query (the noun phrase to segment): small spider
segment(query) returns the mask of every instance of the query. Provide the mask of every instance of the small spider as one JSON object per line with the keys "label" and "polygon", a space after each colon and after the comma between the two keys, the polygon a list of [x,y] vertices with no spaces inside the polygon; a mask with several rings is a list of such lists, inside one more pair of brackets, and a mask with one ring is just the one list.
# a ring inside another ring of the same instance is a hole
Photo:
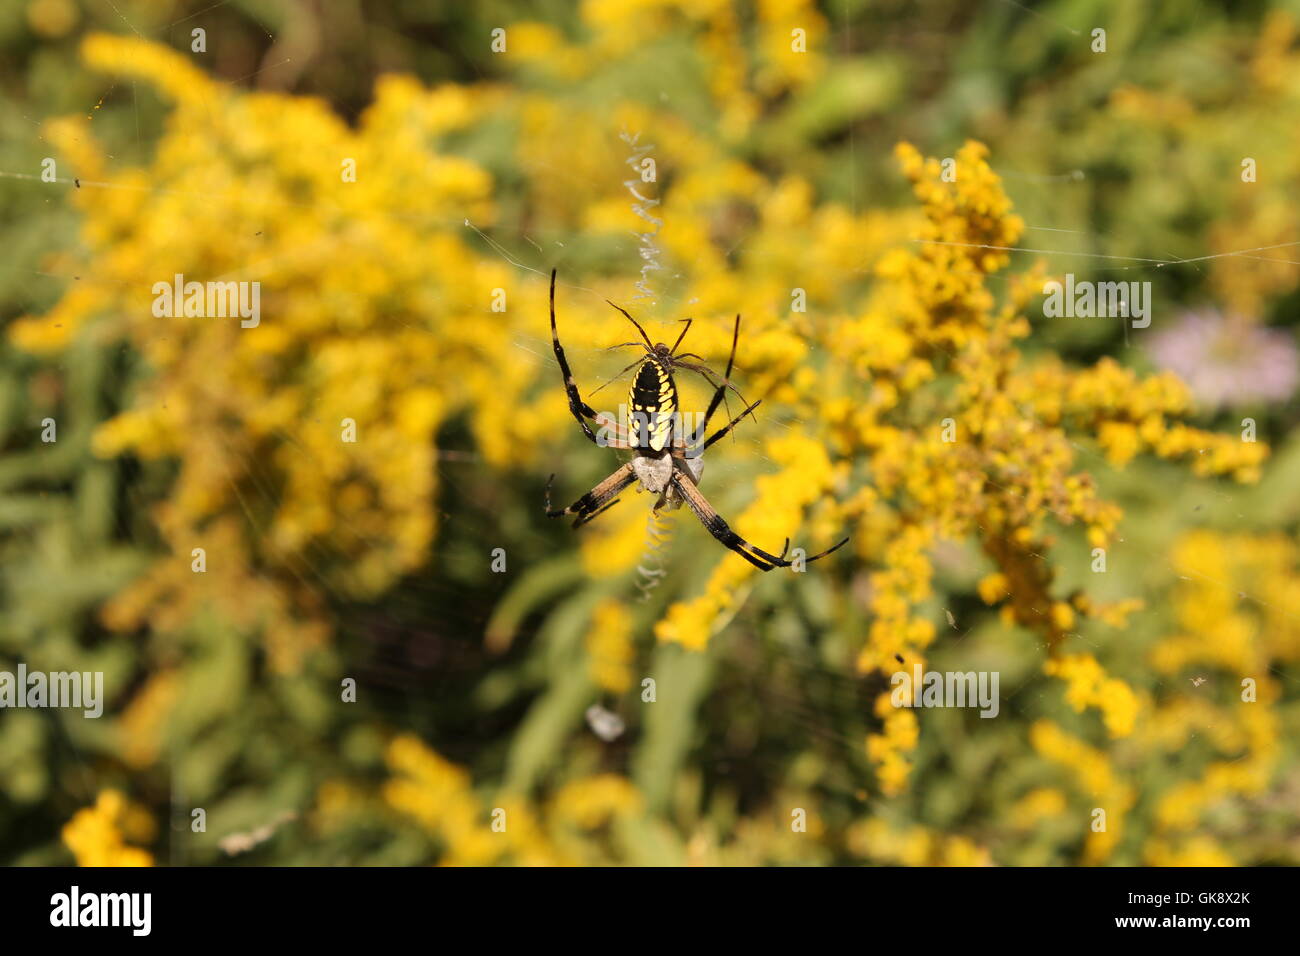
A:
{"label": "small spider", "polygon": [[[736,316],[731,353],[721,382],[714,383],[707,366],[681,362],[681,358],[700,356],[674,354],[690,325],[690,320],[672,348],[652,342],[633,318],[620,308],[642,334],[646,354],[626,370],[640,364],[629,391],[628,405],[633,417],[633,431],[590,407],[581,397],[559,340],[555,316],[555,273],[553,269],[550,290],[550,316],[553,347],[564,381],[570,409],[589,440],[596,444],[633,452],[634,457],[565,509],[550,508],[551,475],[546,491],[546,512],[549,517],[576,515],[573,527],[578,528],[617,503],[619,493],[637,481],[642,489],[657,495],[654,511],[687,505],[703,525],[722,544],[762,571],[794,565],[785,556],[789,548],[788,538],[779,557],[757,547],[737,535],[697,489],[703,470],[702,454],[756,408],[762,400],[751,403],[724,427],[705,439],[709,423],[729,388],[739,393],[729,382],[738,342],[740,316]],[[678,416],[678,395],[672,372],[679,367],[701,372],[716,388],[698,429],[688,438],[673,432]],[[829,549],[804,560],[812,563],[847,544],[848,536]],[[597,436],[589,421],[615,437]]]}

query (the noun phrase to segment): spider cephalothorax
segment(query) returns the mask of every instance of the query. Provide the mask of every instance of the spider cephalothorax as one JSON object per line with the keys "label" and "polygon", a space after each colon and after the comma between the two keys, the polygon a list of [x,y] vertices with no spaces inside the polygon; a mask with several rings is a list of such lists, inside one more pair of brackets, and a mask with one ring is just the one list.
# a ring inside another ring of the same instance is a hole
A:
{"label": "spider cephalothorax", "polygon": [[[633,452],[634,457],[567,508],[551,510],[549,480],[546,495],[548,517],[575,515],[575,529],[616,504],[620,493],[634,483],[656,496],[655,510],[686,504],[710,533],[726,547],[763,571],[793,565],[785,557],[789,541],[779,556],[761,550],[736,534],[709,504],[697,487],[703,472],[702,453],[730,431],[762,402],[750,404],[723,428],[705,439],[708,424],[730,388],[740,394],[729,381],[738,342],[740,315],[736,317],[730,356],[721,382],[714,382],[714,373],[702,363],[685,363],[684,358],[701,358],[691,353],[675,354],[691,324],[690,318],[673,347],[652,343],[639,324],[626,311],[614,305],[637,327],[644,343],[645,356],[623,370],[639,367],[629,390],[628,404],[631,420],[628,427],[594,411],[580,396],[558,336],[554,304],[556,272],[551,272],[550,315],[553,348],[564,380],[570,408],[586,436],[594,443]],[[699,428],[688,435],[682,426],[673,371],[679,367],[697,371],[716,386]],[[829,549],[804,560],[812,562],[847,544],[847,537]],[[595,422],[603,433],[598,437],[588,423]]]}

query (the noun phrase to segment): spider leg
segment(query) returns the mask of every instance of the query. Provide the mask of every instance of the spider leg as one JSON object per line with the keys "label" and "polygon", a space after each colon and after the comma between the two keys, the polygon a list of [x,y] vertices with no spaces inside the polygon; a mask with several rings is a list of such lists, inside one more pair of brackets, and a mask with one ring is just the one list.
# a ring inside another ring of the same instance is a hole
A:
{"label": "spider leg", "polygon": [[[697,455],[701,454],[716,442],[727,434],[748,414],[752,414],[753,409],[760,405],[761,399],[749,406],[733,419],[728,424],[708,438],[693,454]],[[699,435],[702,435],[702,429],[692,446],[693,450],[698,444]]]}
{"label": "spider leg", "polygon": [[554,475],[548,479],[545,494],[546,513],[548,517],[560,517],[572,514],[577,516],[572,527],[577,528],[594,518],[617,502],[619,494],[637,479],[630,463],[626,463],[569,506],[562,509],[552,509],[550,493]]}
{"label": "spider leg", "polygon": [[[790,567],[793,563],[784,558],[789,546],[788,538],[780,556],[773,555],[751,544],[734,532],[726,522],[709,503],[691,480],[676,471],[671,480],[679,494],[706,529],[723,545],[762,571],[769,571],[776,567]],[[812,562],[832,553],[849,541],[847,537],[836,545],[814,556],[806,558],[806,562]]]}
{"label": "spider leg", "polygon": [[[631,448],[628,434],[622,425],[602,413],[597,413],[582,399],[558,336],[555,313],[555,287],[557,271],[553,269],[551,274],[550,293],[550,319],[553,348],[564,379],[570,409],[588,439],[598,445],[619,449]],[[602,441],[591,429],[587,422],[588,418],[601,427],[613,431],[614,438]]]}
{"label": "spider leg", "polygon": [[742,401],[747,401],[737,387],[724,375],[721,383],[715,379],[716,371],[703,364],[681,362],[674,360],[674,367],[687,369],[696,372],[706,379],[712,385],[721,390],[731,389]]}
{"label": "spider leg", "polygon": [[[645,359],[638,359],[623,369],[615,376],[590,393],[593,395],[604,389],[606,387],[611,384],[628,371],[642,363]],[[628,343],[638,345],[641,343]]]}
{"label": "spider leg", "polygon": [[[553,350],[563,376],[570,409],[588,439],[599,445],[604,444],[591,429],[586,420],[591,420],[603,427],[616,429],[617,441],[624,441],[627,437],[619,431],[619,426],[605,416],[599,415],[582,399],[558,336],[555,313],[555,297],[556,269],[551,272],[550,293],[550,322],[552,337]],[[612,444],[611,447],[620,447]]]}
{"label": "spider leg", "polygon": [[[707,432],[709,422],[719,406],[725,399],[725,390],[730,384],[728,380],[717,386],[700,426],[691,438],[690,447],[695,450]],[[698,447],[694,454],[699,454],[726,434],[748,413],[752,418],[752,411],[761,403],[761,399],[745,409],[723,429],[711,437],[702,447]],[[732,371],[738,339],[740,316],[737,316],[733,334],[733,343],[724,379],[728,379]]]}
{"label": "spider leg", "polygon": [[[714,378],[715,373],[706,366],[674,361],[674,367],[695,371],[708,381],[710,385],[715,386],[715,396],[720,393],[728,414],[730,414],[729,405],[726,401],[725,389],[730,383],[719,384]],[[711,402],[711,407],[716,407],[716,402]]]}
{"label": "spider leg", "polygon": [[611,508],[621,500],[621,498],[615,498],[594,511],[578,518],[573,522],[572,527],[576,529],[584,525]]}
{"label": "spider leg", "polygon": [[[733,330],[733,341],[722,384],[716,383],[712,377],[715,373],[705,365],[677,362],[680,367],[696,371],[717,388],[706,412],[703,422],[695,437],[696,442],[706,433],[709,420],[721,402],[725,402],[725,390],[730,387],[743,401],[747,401],[729,380],[733,368],[738,341],[740,318],[738,313]],[[747,411],[751,411],[759,403],[755,402]]]}
{"label": "spider leg", "polygon": [[653,351],[654,346],[645,331],[640,325],[626,310],[609,300],[605,301],[620,312],[631,321],[641,335],[648,349]]}
{"label": "spider leg", "polygon": [[682,478],[679,473],[673,475],[672,481],[679,494],[704,527],[723,545],[762,571],[769,571],[788,562],[784,562],[784,549],[781,557],[773,556],[750,544],[734,532],[704,497],[693,482]]}
{"label": "spider leg", "polygon": [[685,322],[685,327],[672,347],[669,352],[670,355],[675,353],[676,349],[680,344],[689,330],[693,321],[691,318],[687,318],[681,321]]}

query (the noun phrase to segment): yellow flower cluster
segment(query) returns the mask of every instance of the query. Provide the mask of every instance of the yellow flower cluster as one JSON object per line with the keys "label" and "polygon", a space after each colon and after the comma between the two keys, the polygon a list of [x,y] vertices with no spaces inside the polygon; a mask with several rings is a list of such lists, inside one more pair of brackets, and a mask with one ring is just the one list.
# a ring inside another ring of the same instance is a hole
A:
{"label": "yellow flower cluster", "polygon": [[129,803],[120,791],[109,789],[100,792],[94,806],[78,811],[63,828],[62,839],[75,856],[77,865],[87,867],[144,867],[153,865],[153,857],[148,851],[126,844],[127,838],[140,842],[147,842],[153,839],[155,827],[152,820],[145,811]]}
{"label": "yellow flower cluster", "polygon": [[533,828],[522,812],[514,815],[519,819],[506,821],[517,825],[499,833],[493,832],[489,813],[472,790],[469,773],[428,749],[416,737],[404,736],[391,741],[385,759],[394,776],[383,787],[383,798],[392,808],[412,817],[440,843],[443,861],[455,865],[484,865],[495,862],[513,848],[529,855],[541,848],[519,843],[520,838],[531,836]]}
{"label": "yellow flower cluster", "polygon": [[468,772],[444,759],[413,736],[402,736],[391,741],[385,759],[393,775],[383,786],[383,798],[389,807],[415,820],[436,844],[437,861],[443,865],[581,865],[615,862],[612,858],[592,858],[592,843],[579,837],[613,822],[641,812],[641,798],[631,783],[621,776],[603,774],[571,781],[556,791],[547,807],[539,808],[516,796],[500,795],[489,805],[474,792]]}
{"label": "yellow flower cluster", "polygon": [[754,80],[754,87],[766,96],[774,96],[792,88],[797,89],[807,86],[817,78],[825,68],[824,58],[821,52],[829,25],[812,0],[760,0],[757,7],[760,32],[759,39],[761,65]]}
{"label": "yellow flower cluster", "polygon": [[625,602],[611,599],[599,603],[593,614],[586,641],[592,679],[599,687],[613,694],[621,694],[630,688],[634,680],[631,668],[635,650],[632,640],[632,619]]}
{"label": "yellow flower cluster", "polygon": [[1160,839],[1152,839],[1147,846],[1144,862],[1149,866],[1172,867],[1221,867],[1236,866],[1236,861],[1211,839],[1203,836],[1194,836],[1182,841],[1173,842]]}
{"label": "yellow flower cluster", "polygon": [[1107,731],[1111,737],[1125,737],[1132,733],[1140,707],[1138,697],[1128,685],[1121,681],[1107,676],[1106,672],[1091,654],[1075,654],[1048,660],[1043,667],[1047,674],[1061,678],[1066,684],[1066,700],[1078,713],[1089,707],[1097,708],[1102,714]]}
{"label": "yellow flower cluster", "polygon": [[1154,846],[1161,846],[1163,838],[1195,828],[1208,807],[1237,795],[1258,795],[1268,786],[1281,758],[1282,719],[1277,707],[1281,692],[1277,676],[1280,666],[1300,659],[1300,586],[1297,582],[1300,552],[1294,540],[1282,535],[1221,534],[1201,530],[1182,537],[1173,551],[1172,566],[1181,578],[1174,605],[1179,631],[1152,647],[1149,658],[1156,671],[1178,680],[1181,692],[1162,694],[1145,743],[1171,753],[1182,749],[1193,734],[1204,736],[1222,757],[1207,764],[1200,779],[1179,781],[1164,792],[1156,805]]}
{"label": "yellow flower cluster", "polygon": [[894,707],[891,702],[891,696],[887,691],[876,698],[875,713],[882,721],[882,733],[867,735],[866,752],[873,764],[883,792],[889,796],[897,795],[905,789],[910,768],[905,756],[916,748],[919,737],[919,723],[913,710]]}
{"label": "yellow flower cluster", "polygon": [[1266,444],[1242,441],[1239,436],[1212,433],[1167,420],[1168,416],[1188,413],[1192,401],[1185,385],[1170,372],[1142,379],[1107,356],[1090,369],[1068,371],[1055,359],[1040,360],[1026,379],[1017,382],[1016,401],[1030,406],[1038,417],[1051,424],[1067,422],[1086,433],[1095,434],[1099,446],[1111,464],[1121,467],[1139,453],[1149,452],[1166,459],[1191,459],[1194,474],[1201,476],[1229,475],[1241,482],[1257,482],[1261,466],[1269,452]]}
{"label": "yellow flower cluster", "polygon": [[[72,195],[85,217],[79,279],[47,315],[14,322],[10,340],[35,352],[60,349],[92,323],[98,339],[126,338],[154,372],[123,412],[99,428],[93,441],[96,453],[177,461],[175,486],[154,518],[171,553],[104,611],[109,626],[175,630],[216,604],[237,627],[263,634],[274,667],[289,671],[330,633],[319,585],[362,598],[380,593],[400,575],[423,564],[436,531],[436,434],[449,417],[467,413],[483,461],[494,466],[526,456],[564,417],[562,396],[554,395],[519,416],[520,398],[539,373],[543,358],[509,346],[515,324],[545,313],[545,291],[533,282],[522,286],[506,262],[482,260],[462,242],[464,217],[489,222],[491,178],[473,163],[438,152],[438,137],[462,127],[498,97],[448,86],[428,91],[407,77],[379,81],[375,101],[353,130],[316,100],[239,92],[213,81],[177,53],[144,40],[96,35],[86,40],[82,52],[89,65],[153,83],[176,104],[150,166],[114,170],[83,119],[53,121],[47,134],[88,187]],[[260,282],[260,324],[243,329],[239,318],[154,316],[152,287],[179,274],[187,281]],[[491,312],[494,289],[506,298],[507,312]],[[194,567],[200,547],[206,568]]]}
{"label": "yellow flower cluster", "polygon": [[[753,542],[774,542],[789,537],[800,522],[804,510],[825,495],[834,482],[835,472],[822,444],[801,435],[787,435],[770,439],[765,444],[768,457],[784,469],[778,474],[761,476],[757,482],[759,497],[733,522],[737,533]],[[758,572],[738,557],[721,562],[707,581],[704,594],[694,600],[675,603],[654,629],[659,640],[680,643],[691,649],[703,649],[724,613],[733,608],[744,582]]]}
{"label": "yellow flower cluster", "polygon": [[27,24],[38,34],[45,37],[56,38],[64,36],[76,25],[80,17],[77,5],[71,0],[32,0],[26,7]]}
{"label": "yellow flower cluster", "polygon": [[968,867],[993,865],[988,851],[966,837],[945,835],[919,825],[899,828],[878,817],[872,817],[850,826],[848,837],[849,848],[857,855],[869,861],[904,866],[939,866]]}
{"label": "yellow flower cluster", "polygon": [[[642,861],[697,866],[828,863],[827,840],[832,836],[813,797],[794,791],[778,794],[772,806],[736,819],[733,828],[719,833],[708,820],[685,821],[684,833],[645,817],[642,797],[625,777],[606,773],[581,777],[558,786],[546,798],[531,802],[501,795],[489,801],[475,792],[467,772],[444,759],[412,736],[393,739],[385,759],[392,775],[382,788],[384,804],[415,822],[433,842],[435,860],[442,865],[603,865]],[[903,827],[874,816],[854,822],[843,831],[844,848],[863,861],[908,865],[991,866],[990,852],[965,835],[945,835],[920,825]],[[365,799],[345,785],[332,784],[320,790],[318,818],[326,828],[338,825],[346,814],[358,812]],[[792,808],[802,809],[803,830],[794,830]]]}
{"label": "yellow flower cluster", "polygon": [[572,781],[560,788],[551,799],[550,819],[585,830],[594,830],[621,816],[637,813],[643,808],[640,796],[628,780],[616,774],[601,774],[595,776]]}
{"label": "yellow flower cluster", "polygon": [[182,691],[181,678],[177,671],[168,669],[152,674],[126,707],[117,724],[122,758],[130,766],[137,769],[147,767],[155,761],[167,742],[168,719]]}
{"label": "yellow flower cluster", "polygon": [[1065,794],[1059,789],[1050,787],[1041,787],[1030,791],[1018,800],[1011,809],[1010,814],[1015,826],[1022,829],[1032,829],[1038,826],[1041,821],[1060,816],[1067,811],[1067,802]]}
{"label": "yellow flower cluster", "polygon": [[[1140,850],[1140,861],[1150,865],[1231,865],[1230,833],[1208,829],[1213,809],[1264,796],[1270,788],[1283,759],[1283,717],[1279,708],[1282,690],[1277,675],[1300,657],[1300,546],[1287,536],[1197,531],[1182,536],[1173,546],[1170,565],[1178,580],[1171,604],[1177,631],[1157,641],[1147,652],[1154,672],[1165,679],[1139,698],[1125,685],[1108,677],[1090,654],[1068,655],[1047,662],[1046,669],[1066,682],[1066,699],[1076,710],[1098,707],[1111,735],[1128,737],[1116,760],[1045,720],[1033,725],[1031,743],[1046,758],[1070,769],[1089,806],[1065,806],[1034,791],[1022,798],[1018,815],[1027,820],[1065,813],[1076,815],[1081,829],[1093,807],[1106,810],[1106,833],[1088,831],[1084,859],[1097,864],[1112,857],[1138,788],[1144,793],[1142,831],[1149,834]],[[1163,771],[1174,758],[1203,750],[1208,753],[1172,779]]]}
{"label": "yellow flower cluster", "polygon": [[[635,0],[584,0],[578,11],[587,34],[582,44],[569,43],[554,26],[534,21],[517,22],[506,28],[506,57],[511,62],[557,79],[574,81],[634,59],[645,50],[656,50],[670,36],[686,36],[691,51],[707,78],[707,84],[719,116],[720,132],[727,141],[739,140],[750,130],[766,102],[809,85],[826,71],[824,48],[828,22],[812,0],[761,0],[751,14],[750,5],[728,0]],[[746,49],[745,34],[755,32],[755,48],[752,53]]]}
{"label": "yellow flower cluster", "polygon": [[[1013,279],[1000,306],[986,286],[987,275],[1003,267],[1023,228],[979,144],[969,143],[955,155],[955,176],[944,176],[944,165],[903,144],[897,154],[925,213],[913,246],[883,255],[874,270],[887,284],[873,292],[862,315],[844,317],[823,335],[833,366],[819,377],[819,391],[835,397],[819,402],[813,394],[800,397],[820,408],[836,453],[870,462],[868,489],[849,498],[843,516],[858,516],[858,553],[875,556],[882,566],[871,578],[874,621],[858,662],[863,670],[887,670],[895,656],[919,657],[935,635],[933,622],[913,610],[930,596],[930,548],[940,540],[977,539],[998,568],[979,587],[986,602],[1003,605],[1005,619],[1040,632],[1054,651],[1082,615],[1117,622],[1135,605],[1094,605],[1084,593],[1065,600],[1053,597],[1047,523],[1084,525],[1090,545],[1104,547],[1120,521],[1119,508],[1099,497],[1091,475],[1076,469],[1078,439],[1094,435],[1102,452],[1119,465],[1146,448],[1164,457],[1192,457],[1197,474],[1229,474],[1241,480],[1255,480],[1266,447],[1188,428],[1167,418],[1187,410],[1186,390],[1169,375],[1143,380],[1109,359],[1077,371],[1046,359],[1024,364],[1014,343],[1031,331],[1022,313],[1041,284],[1041,269]],[[1137,698],[1121,681],[1101,677],[1095,686],[1077,663],[1057,672],[1073,681],[1072,696],[1102,708],[1113,734],[1131,731]],[[868,750],[893,792],[900,786],[901,742],[915,736],[899,727],[871,737]],[[939,373],[956,379],[940,393],[931,384]],[[863,390],[856,403],[838,396]]]}
{"label": "yellow flower cluster", "polygon": [[[1122,780],[1106,754],[1069,734],[1050,721],[1040,720],[1030,728],[1030,743],[1045,759],[1069,769],[1090,801],[1090,806],[1076,810],[1080,831],[1085,833],[1082,861],[1090,865],[1104,863],[1110,856],[1121,839],[1125,817],[1137,798],[1133,788]],[[1097,810],[1104,811],[1104,818],[1096,814]]]}

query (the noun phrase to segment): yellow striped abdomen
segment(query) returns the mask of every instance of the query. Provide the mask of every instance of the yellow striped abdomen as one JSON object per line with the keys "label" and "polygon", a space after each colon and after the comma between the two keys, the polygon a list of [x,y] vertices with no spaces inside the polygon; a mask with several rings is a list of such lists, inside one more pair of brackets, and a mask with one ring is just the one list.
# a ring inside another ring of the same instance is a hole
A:
{"label": "yellow striped abdomen", "polygon": [[661,451],[670,443],[678,406],[676,387],[669,369],[655,359],[647,359],[640,366],[629,390],[628,401],[632,445],[638,448]]}

